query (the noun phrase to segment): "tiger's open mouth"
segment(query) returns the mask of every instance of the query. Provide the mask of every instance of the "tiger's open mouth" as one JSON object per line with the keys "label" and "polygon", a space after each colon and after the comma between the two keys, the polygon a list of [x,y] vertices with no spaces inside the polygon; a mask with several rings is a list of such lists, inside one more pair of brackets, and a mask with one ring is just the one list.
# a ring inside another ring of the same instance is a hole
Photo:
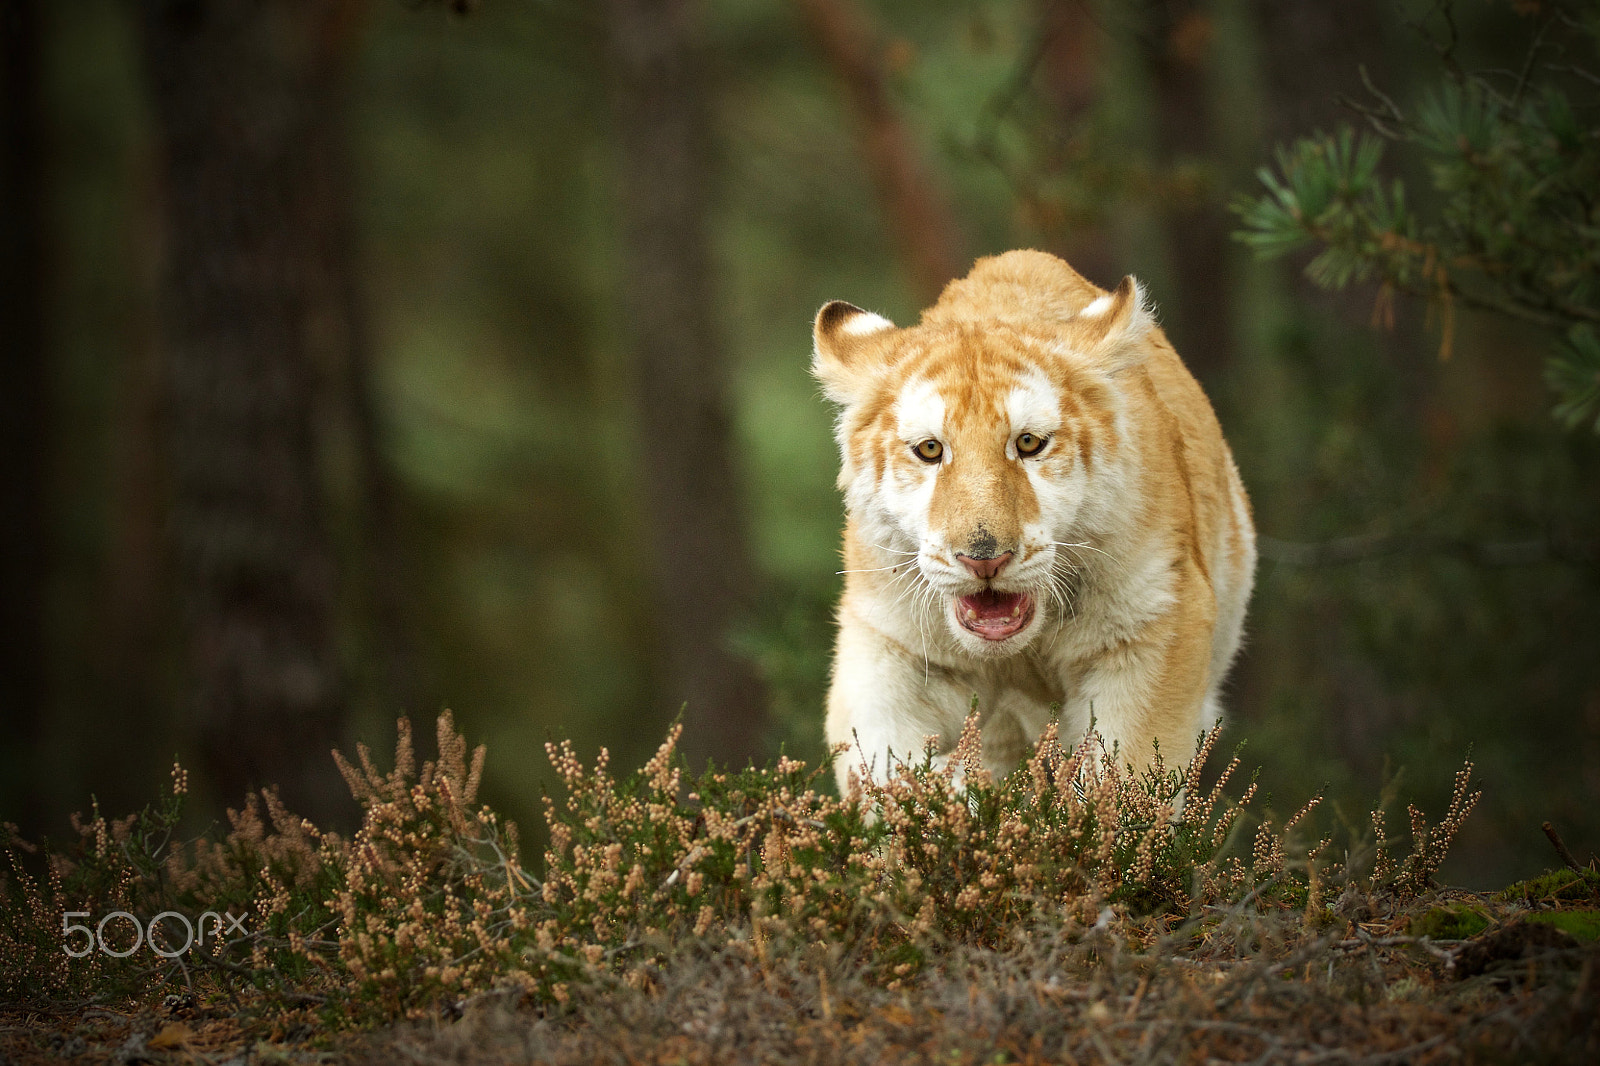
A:
{"label": "tiger's open mouth", "polygon": [[955,608],[957,619],[963,628],[989,641],[1003,640],[1025,629],[1034,615],[1034,600],[1025,593],[1008,593],[991,590],[985,590],[974,594],[957,598]]}

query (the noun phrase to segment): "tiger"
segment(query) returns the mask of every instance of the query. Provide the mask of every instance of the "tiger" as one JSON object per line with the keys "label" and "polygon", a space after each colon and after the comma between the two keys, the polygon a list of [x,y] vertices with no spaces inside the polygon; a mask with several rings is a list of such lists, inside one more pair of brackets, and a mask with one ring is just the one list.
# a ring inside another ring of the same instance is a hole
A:
{"label": "tiger", "polygon": [[825,304],[814,318],[812,373],[837,409],[838,486],[844,496],[843,576],[824,732],[839,756],[833,764],[842,795],[863,779],[880,784],[932,744],[935,765],[947,763],[973,706],[978,714],[983,768],[997,780],[1014,768],[1053,720],[1063,741],[1096,733],[1125,769],[1143,771],[1159,752],[1170,767],[1194,750],[1199,734],[1218,725],[1222,685],[1240,646],[1257,559],[1250,501],[1211,404],[1159,326],[1144,286],[1131,275],[1106,292],[1048,252],[1020,250],[978,260],[967,277],[950,282],[916,325],[905,327],[842,300]]}

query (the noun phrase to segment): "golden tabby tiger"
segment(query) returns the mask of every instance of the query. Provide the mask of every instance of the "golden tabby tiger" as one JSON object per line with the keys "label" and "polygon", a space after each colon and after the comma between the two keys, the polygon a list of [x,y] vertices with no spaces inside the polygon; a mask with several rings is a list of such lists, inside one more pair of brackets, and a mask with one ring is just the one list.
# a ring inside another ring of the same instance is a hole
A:
{"label": "golden tabby tiger", "polygon": [[1239,645],[1255,564],[1254,532],[1245,490],[1208,401],[1146,308],[1141,287],[1131,277],[1107,294],[1050,254],[1017,251],[979,261],[968,277],[951,283],[917,326],[904,328],[844,302],[828,303],[816,317],[814,373],[841,410],[837,430],[847,514],[844,542],[846,574],[827,715],[827,739],[853,747],[837,766],[841,787],[859,766],[881,781],[894,760],[918,758],[930,734],[948,754],[976,695],[987,770],[1008,772],[1060,706],[1064,740],[1094,727],[1136,767],[1147,765],[1156,742],[1173,763],[1188,758],[1198,732],[1216,722],[1222,681]]}

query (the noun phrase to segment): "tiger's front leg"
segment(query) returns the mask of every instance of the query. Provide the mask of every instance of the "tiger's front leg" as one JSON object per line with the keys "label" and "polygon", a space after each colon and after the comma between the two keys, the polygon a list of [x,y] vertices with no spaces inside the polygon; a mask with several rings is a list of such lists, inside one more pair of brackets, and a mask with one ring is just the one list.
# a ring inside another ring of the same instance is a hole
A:
{"label": "tiger's front leg", "polygon": [[841,796],[847,794],[852,773],[879,785],[885,782],[899,763],[920,763],[929,737],[935,737],[935,768],[942,768],[961,731],[973,693],[951,683],[944,668],[935,666],[917,651],[846,615],[842,618],[829,693],[825,733],[829,746],[848,745],[848,750],[834,761]]}
{"label": "tiger's front leg", "polygon": [[1148,767],[1158,747],[1167,768],[1176,770],[1191,758],[1199,731],[1212,725],[1206,714],[1211,656],[1211,626],[1183,617],[1187,612],[1175,610],[1172,617],[1159,619],[1148,625],[1140,636],[1103,653],[1085,668],[1072,686],[1062,712],[1061,734],[1065,742],[1094,728],[1110,751],[1114,748],[1119,766]]}

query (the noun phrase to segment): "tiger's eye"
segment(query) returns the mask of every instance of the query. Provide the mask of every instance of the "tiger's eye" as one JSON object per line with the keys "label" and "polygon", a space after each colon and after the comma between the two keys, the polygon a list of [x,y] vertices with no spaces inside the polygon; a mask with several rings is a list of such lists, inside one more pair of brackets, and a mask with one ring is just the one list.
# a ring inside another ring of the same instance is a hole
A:
{"label": "tiger's eye", "polygon": [[1034,455],[1043,449],[1048,439],[1039,435],[1029,432],[1024,432],[1016,439],[1016,447],[1018,455],[1025,457]]}
{"label": "tiger's eye", "polygon": [[917,456],[924,461],[930,463],[938,462],[942,458],[943,448],[941,442],[931,438],[922,441],[914,446],[914,451]]}

